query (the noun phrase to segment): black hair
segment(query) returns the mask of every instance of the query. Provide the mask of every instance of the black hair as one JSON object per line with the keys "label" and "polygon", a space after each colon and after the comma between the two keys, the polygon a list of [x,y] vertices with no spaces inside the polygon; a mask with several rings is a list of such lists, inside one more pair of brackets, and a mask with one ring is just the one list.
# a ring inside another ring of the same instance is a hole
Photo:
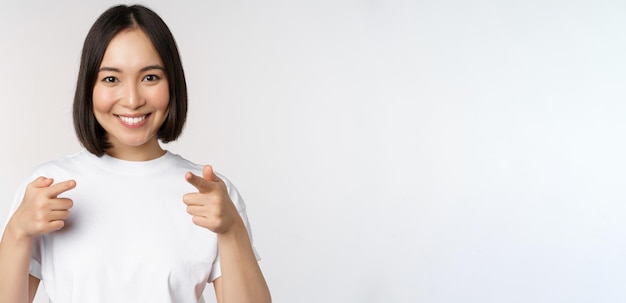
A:
{"label": "black hair", "polygon": [[108,45],[115,35],[124,30],[135,28],[142,30],[152,42],[164,65],[166,76],[168,80],[170,97],[168,116],[161,126],[157,133],[158,139],[165,143],[176,140],[182,132],[186,120],[187,110],[187,88],[181,60],[173,35],[162,19],[153,11],[143,5],[119,5],[108,9],[95,21],[87,35],[83,46],[73,106],[73,118],[75,131],[80,142],[88,151],[98,156],[102,156],[112,146],[108,140],[106,132],[96,119],[93,110],[93,90],[103,57]]}

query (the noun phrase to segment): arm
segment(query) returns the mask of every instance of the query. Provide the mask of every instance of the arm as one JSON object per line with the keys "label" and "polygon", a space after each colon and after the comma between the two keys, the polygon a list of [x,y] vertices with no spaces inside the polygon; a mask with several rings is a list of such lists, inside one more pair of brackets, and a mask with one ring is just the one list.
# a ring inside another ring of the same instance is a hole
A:
{"label": "arm", "polygon": [[220,251],[221,277],[217,279],[213,282],[218,303],[237,302],[271,302],[271,298],[269,290],[252,249],[248,234],[243,222],[232,227],[227,233],[218,235],[218,246]]}
{"label": "arm", "polygon": [[10,223],[5,230],[0,243],[0,266],[3,272],[0,276],[0,298],[3,298],[4,302],[29,302],[30,296],[29,292],[30,288],[29,269],[30,259],[33,243],[33,238],[22,235],[14,230]]}
{"label": "arm", "polygon": [[39,177],[27,186],[23,200],[7,224],[0,243],[0,268],[2,268],[2,275],[0,275],[0,298],[2,303],[21,303],[32,302],[40,280],[29,274],[30,259],[32,252],[34,239],[38,236],[61,229],[64,225],[64,219],[70,215],[68,210],[72,205],[72,200],[65,198],[57,198],[57,195],[75,187],[75,182],[71,180],[52,185],[53,179]]}
{"label": "arm", "polygon": [[[9,227],[4,232],[0,246],[0,268],[4,268],[4,274],[0,276],[0,298],[5,298],[9,302],[33,302],[37,290],[40,282],[39,279],[29,274],[30,253],[32,249],[33,243],[32,239],[24,238],[20,239]],[[14,277],[29,277],[26,279],[11,279]]]}
{"label": "arm", "polygon": [[197,188],[199,192],[187,194],[182,199],[187,205],[187,212],[193,215],[192,220],[195,224],[217,233],[221,268],[221,277],[213,281],[218,303],[268,303],[272,301],[269,290],[254,254],[248,233],[242,219],[228,194],[224,182],[215,175],[210,165],[204,166],[202,177],[196,176],[189,172],[185,176],[186,180]]}

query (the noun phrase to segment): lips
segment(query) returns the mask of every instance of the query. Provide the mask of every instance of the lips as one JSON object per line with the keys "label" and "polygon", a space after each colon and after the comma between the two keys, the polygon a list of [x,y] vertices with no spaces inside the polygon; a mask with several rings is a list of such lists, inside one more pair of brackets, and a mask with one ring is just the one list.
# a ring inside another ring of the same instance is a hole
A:
{"label": "lips", "polygon": [[131,126],[140,126],[150,114],[145,114],[147,115],[136,116],[138,115],[131,116],[115,115],[120,121],[126,125]]}

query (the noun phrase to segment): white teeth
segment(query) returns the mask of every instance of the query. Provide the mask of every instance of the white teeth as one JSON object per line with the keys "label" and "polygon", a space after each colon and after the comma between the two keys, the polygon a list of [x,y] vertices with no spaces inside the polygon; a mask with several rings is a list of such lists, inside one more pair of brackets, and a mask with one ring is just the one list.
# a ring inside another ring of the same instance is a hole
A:
{"label": "white teeth", "polygon": [[119,116],[119,117],[123,122],[127,124],[134,125],[139,123],[144,120],[147,116],[146,114],[145,116],[137,117],[131,117]]}

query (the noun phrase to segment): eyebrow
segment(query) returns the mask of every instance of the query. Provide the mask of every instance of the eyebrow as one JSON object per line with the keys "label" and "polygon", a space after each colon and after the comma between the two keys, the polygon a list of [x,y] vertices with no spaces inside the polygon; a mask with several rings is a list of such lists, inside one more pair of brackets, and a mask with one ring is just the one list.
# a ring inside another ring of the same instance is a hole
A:
{"label": "eyebrow", "polygon": [[[164,71],[164,67],[161,67],[163,66],[156,64],[158,65],[152,65],[146,66],[140,69],[140,72],[144,72],[150,70],[156,69]],[[108,67],[104,66],[99,69],[99,72],[105,71],[109,71],[121,73],[122,71],[121,69],[113,67]]]}

